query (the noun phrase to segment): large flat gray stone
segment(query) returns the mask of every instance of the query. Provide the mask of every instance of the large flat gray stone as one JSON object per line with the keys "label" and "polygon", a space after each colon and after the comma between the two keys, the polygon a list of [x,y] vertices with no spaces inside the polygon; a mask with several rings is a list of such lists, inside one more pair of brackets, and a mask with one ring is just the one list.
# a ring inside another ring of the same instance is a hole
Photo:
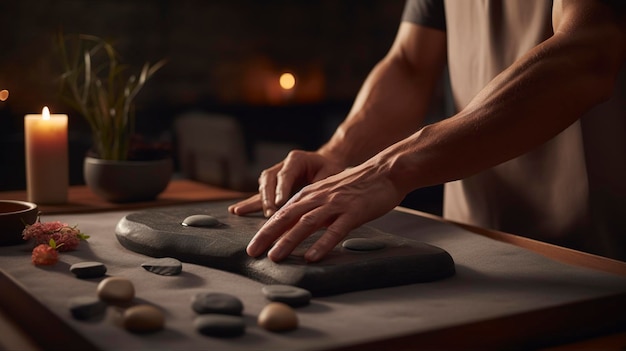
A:
{"label": "large flat gray stone", "polygon": [[[119,221],[116,228],[116,239],[127,249],[153,257],[172,257],[184,262],[198,264],[239,274],[266,284],[281,284],[298,286],[308,290],[315,296],[329,295],[352,291],[432,281],[448,277],[456,273],[453,258],[444,249],[421,242],[386,233],[366,225],[352,231],[347,238],[370,238],[385,244],[379,250],[361,251],[346,249],[340,244],[319,263],[307,263],[302,256],[307,248],[322,232],[316,233],[305,241],[290,257],[279,263],[272,262],[265,255],[252,259],[245,252],[246,245],[266,220],[262,215],[238,216],[228,213],[227,207],[232,201],[167,208],[157,208],[129,214]],[[181,221],[194,214],[207,214],[216,218],[221,222],[220,226],[212,228],[183,226]]]}

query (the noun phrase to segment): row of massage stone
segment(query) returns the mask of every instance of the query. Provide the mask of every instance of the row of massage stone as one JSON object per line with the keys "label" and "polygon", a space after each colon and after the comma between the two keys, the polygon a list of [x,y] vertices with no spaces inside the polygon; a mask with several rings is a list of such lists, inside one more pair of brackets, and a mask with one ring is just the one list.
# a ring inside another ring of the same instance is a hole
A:
{"label": "row of massage stone", "polygon": [[[220,337],[234,337],[245,333],[245,323],[242,315],[243,303],[238,297],[229,294],[214,292],[201,292],[192,297],[191,307],[198,314],[193,323],[197,331],[205,335]],[[262,293],[270,302],[262,309],[257,318],[258,325],[266,330],[277,332],[292,330],[298,328],[298,318],[294,308],[309,305],[312,295],[308,290],[288,285],[267,285],[262,288]],[[123,306],[130,305],[135,296],[135,290],[131,281],[122,277],[109,277],[102,280],[97,287],[97,297],[77,297],[70,300],[69,309],[74,318],[80,320],[91,320],[103,317],[108,304]],[[126,330],[137,333],[145,333],[159,331],[165,327],[165,316],[161,309],[149,304],[141,304],[126,308],[122,313],[120,323]],[[141,265],[144,269],[159,275],[178,275],[182,270],[182,263],[175,258],[162,258],[151,260]],[[103,263],[90,261],[73,264],[69,270],[78,278],[84,279],[102,277],[106,272],[106,267]]]}

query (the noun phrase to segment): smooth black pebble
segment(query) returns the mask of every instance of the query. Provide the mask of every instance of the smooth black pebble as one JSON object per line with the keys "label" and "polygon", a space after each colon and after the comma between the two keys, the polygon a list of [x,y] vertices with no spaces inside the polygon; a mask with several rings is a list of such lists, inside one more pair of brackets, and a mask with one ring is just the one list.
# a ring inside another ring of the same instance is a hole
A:
{"label": "smooth black pebble", "polygon": [[205,314],[196,317],[193,322],[196,330],[202,334],[211,336],[222,337],[233,337],[241,335],[245,332],[245,322],[243,317],[230,315],[218,314]]}
{"label": "smooth black pebble", "polygon": [[94,261],[88,261],[76,263],[70,266],[70,271],[78,278],[84,279],[91,278],[95,278],[104,276],[107,270],[106,266],[103,263]]}
{"label": "smooth black pebble", "polygon": [[192,309],[199,314],[216,314],[237,315],[241,315],[243,310],[243,304],[240,299],[230,294],[213,292],[202,292],[192,296]]}
{"label": "smooth black pebble", "polygon": [[95,296],[91,297],[85,296],[79,296],[69,300],[69,309],[72,315],[76,319],[81,320],[85,320],[96,319],[103,316],[106,309],[107,305],[106,303]]}
{"label": "smooth black pebble", "polygon": [[150,260],[141,264],[144,269],[148,271],[156,274],[168,276],[177,275],[182,272],[182,263],[178,260],[174,258],[167,257]]}
{"label": "smooth black pebble", "polygon": [[287,285],[267,285],[262,288],[262,292],[267,299],[271,301],[284,303],[292,307],[296,307],[308,305],[312,297],[311,291],[295,286]]}

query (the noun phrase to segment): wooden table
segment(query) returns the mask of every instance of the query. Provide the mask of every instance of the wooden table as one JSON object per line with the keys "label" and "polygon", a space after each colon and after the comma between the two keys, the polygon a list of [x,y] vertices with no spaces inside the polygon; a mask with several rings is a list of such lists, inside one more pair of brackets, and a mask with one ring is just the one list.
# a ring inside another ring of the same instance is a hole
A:
{"label": "wooden table", "polygon": [[[83,186],[71,187],[68,204],[40,206],[40,210],[45,214],[74,213],[81,213],[133,209],[217,200],[242,198],[250,194],[223,189],[187,180],[174,180],[160,197],[154,201],[137,203],[114,204],[106,202],[96,197],[88,188]],[[513,235],[456,223],[455,224],[477,234],[525,248],[562,262],[620,275],[626,276],[626,263],[568,249]],[[17,350],[32,350],[45,349],[40,340],[31,336],[25,328],[33,326],[17,325],[12,314],[0,309],[0,349]],[[573,344],[567,344],[552,348],[553,350],[574,349],[589,349],[618,350],[626,348],[626,326],[620,330],[603,330],[592,337]],[[19,296],[16,301],[23,313],[45,319],[47,324],[52,326],[51,330],[57,338],[80,341],[80,336],[72,335],[72,330],[59,323],[50,323],[50,319],[56,319],[54,315],[41,306],[32,303],[28,296]],[[359,346],[355,349],[375,349],[382,347],[388,349],[403,345],[405,341],[402,337],[391,340]],[[26,193],[22,191],[0,192],[0,199],[26,200]],[[480,322],[463,329],[464,331],[479,335],[484,327]],[[520,326],[510,323],[519,323],[519,319],[507,321],[506,318],[500,321],[503,331]],[[443,221],[441,218],[424,213],[404,208],[398,208],[398,210]],[[0,292],[4,294],[11,293],[20,295],[19,285]],[[446,330],[442,330],[425,337],[438,338],[445,337]],[[0,283],[6,288],[9,280],[0,274]],[[81,348],[81,343],[77,342],[75,349]],[[566,314],[568,311],[558,311]]]}
{"label": "wooden table", "polygon": [[[48,205],[39,205],[39,210],[44,214],[84,213],[108,211],[127,210],[198,202],[214,200],[219,200],[243,198],[251,194],[229,190],[185,179],[178,179],[170,182],[165,190],[155,200],[151,201],[120,203],[114,203],[108,202],[98,197],[86,186],[70,186],[68,196],[68,202],[64,204]],[[14,200],[27,201],[27,195],[26,191],[6,191],[0,193],[0,199],[7,200]]]}

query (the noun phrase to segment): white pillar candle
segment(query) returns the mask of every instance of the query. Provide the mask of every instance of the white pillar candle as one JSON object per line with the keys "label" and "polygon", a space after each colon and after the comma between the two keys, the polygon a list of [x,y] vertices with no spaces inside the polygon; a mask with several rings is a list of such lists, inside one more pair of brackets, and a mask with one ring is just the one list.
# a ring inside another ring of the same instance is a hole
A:
{"label": "white pillar candle", "polygon": [[68,147],[68,137],[67,132],[68,116],[64,114],[50,114],[48,108],[44,107],[41,114],[29,114],[25,116],[25,145],[28,201],[40,204],[59,204],[67,202],[67,198],[69,182]]}

